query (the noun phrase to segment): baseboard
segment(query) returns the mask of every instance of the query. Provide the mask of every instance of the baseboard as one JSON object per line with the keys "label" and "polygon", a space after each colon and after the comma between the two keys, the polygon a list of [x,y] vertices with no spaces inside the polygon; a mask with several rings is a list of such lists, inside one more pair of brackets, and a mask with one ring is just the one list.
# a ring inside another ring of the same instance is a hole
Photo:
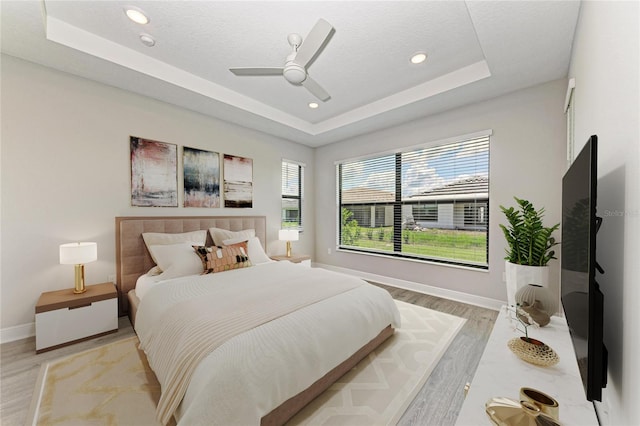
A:
{"label": "baseboard", "polygon": [[0,329],[0,344],[14,341],[30,337],[35,336],[35,323],[34,322],[11,327]]}
{"label": "baseboard", "polygon": [[358,277],[369,281],[430,295],[498,311],[505,303],[505,301],[492,299],[484,297],[418,283],[356,270],[318,263],[314,263],[313,266],[335,271]]}

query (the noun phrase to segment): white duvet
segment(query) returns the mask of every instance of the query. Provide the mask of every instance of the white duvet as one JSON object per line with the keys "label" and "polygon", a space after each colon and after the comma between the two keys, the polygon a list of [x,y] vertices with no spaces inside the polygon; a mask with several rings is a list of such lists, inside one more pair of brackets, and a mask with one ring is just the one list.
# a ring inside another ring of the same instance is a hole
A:
{"label": "white duvet", "polygon": [[[259,326],[229,339],[200,362],[193,375],[175,416],[179,424],[190,425],[206,424],[237,425],[259,424],[261,418],[290,398],[305,389],[372,339],[389,324],[397,328],[400,324],[400,317],[394,302],[385,290],[365,283],[345,292],[313,304]],[[346,275],[284,262],[273,262],[249,268],[208,275],[184,277],[161,282],[149,289],[140,304],[136,321],[136,329],[142,341],[146,338],[162,339],[154,334],[153,325],[176,304],[193,297],[197,298],[206,293],[234,289],[241,293],[257,283],[265,286],[285,280],[295,280],[302,288],[306,285],[319,285],[325,279],[354,281],[359,279]]]}

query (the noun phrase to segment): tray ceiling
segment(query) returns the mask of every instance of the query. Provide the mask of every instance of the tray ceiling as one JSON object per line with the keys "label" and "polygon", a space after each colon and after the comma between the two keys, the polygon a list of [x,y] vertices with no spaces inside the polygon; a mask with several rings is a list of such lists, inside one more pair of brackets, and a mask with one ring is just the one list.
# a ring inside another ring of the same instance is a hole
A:
{"label": "tray ceiling", "polygon": [[[2,52],[17,57],[154,98],[310,146],[320,146],[547,81],[566,77],[575,27],[579,11],[579,2],[528,1],[508,2],[478,1],[309,2],[187,1],[2,1]],[[286,37],[293,32],[305,37],[320,17],[329,22],[336,30],[306,70],[332,97],[326,102],[318,101],[303,87],[290,84],[281,76],[237,77],[228,68],[263,66],[282,67],[291,50]],[[151,20],[146,26],[131,22],[123,12],[126,6],[138,6]],[[427,61],[416,65],[408,60],[418,51],[427,52]],[[146,47],[139,38],[144,32],[155,40],[154,47]],[[320,108],[310,109],[308,103],[317,102]]]}

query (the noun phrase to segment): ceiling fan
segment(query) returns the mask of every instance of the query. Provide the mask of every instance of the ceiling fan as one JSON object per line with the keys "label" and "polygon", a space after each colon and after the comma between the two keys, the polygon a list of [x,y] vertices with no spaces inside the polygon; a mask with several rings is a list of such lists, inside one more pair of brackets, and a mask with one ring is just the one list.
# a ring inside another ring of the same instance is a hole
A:
{"label": "ceiling fan", "polygon": [[303,43],[302,37],[298,34],[294,33],[288,35],[287,39],[289,43],[293,48],[293,52],[287,56],[284,67],[238,68],[232,68],[229,70],[237,76],[260,76],[283,75],[286,80],[295,85],[302,85],[312,94],[319,99],[326,102],[330,96],[318,83],[309,76],[306,70],[306,66],[310,63],[319,52],[334,30],[328,22],[323,19],[319,19],[306,38]]}

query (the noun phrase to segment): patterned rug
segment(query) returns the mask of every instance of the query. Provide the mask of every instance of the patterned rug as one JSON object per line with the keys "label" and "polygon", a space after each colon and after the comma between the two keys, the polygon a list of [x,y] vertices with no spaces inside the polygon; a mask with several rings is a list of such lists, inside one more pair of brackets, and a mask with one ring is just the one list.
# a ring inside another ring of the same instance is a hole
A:
{"label": "patterned rug", "polygon": [[159,425],[155,418],[155,409],[160,393],[160,386],[149,366],[143,352],[137,348],[139,338],[135,336],[50,362],[42,366],[33,397],[26,425]]}
{"label": "patterned rug", "polygon": [[[425,382],[452,340],[464,323],[464,319],[402,302],[396,301],[402,317],[402,326],[393,336],[294,417],[288,424],[329,425],[389,425],[397,422]],[[132,337],[48,363],[42,367],[26,424],[43,425],[89,425],[94,424],[131,425],[156,425],[155,408],[160,389],[143,353],[137,349],[138,338]]]}
{"label": "patterned rug", "polygon": [[407,303],[395,301],[401,313],[402,325],[390,338],[296,415],[289,423],[293,425],[395,425],[422,387],[455,336],[467,320]]}

